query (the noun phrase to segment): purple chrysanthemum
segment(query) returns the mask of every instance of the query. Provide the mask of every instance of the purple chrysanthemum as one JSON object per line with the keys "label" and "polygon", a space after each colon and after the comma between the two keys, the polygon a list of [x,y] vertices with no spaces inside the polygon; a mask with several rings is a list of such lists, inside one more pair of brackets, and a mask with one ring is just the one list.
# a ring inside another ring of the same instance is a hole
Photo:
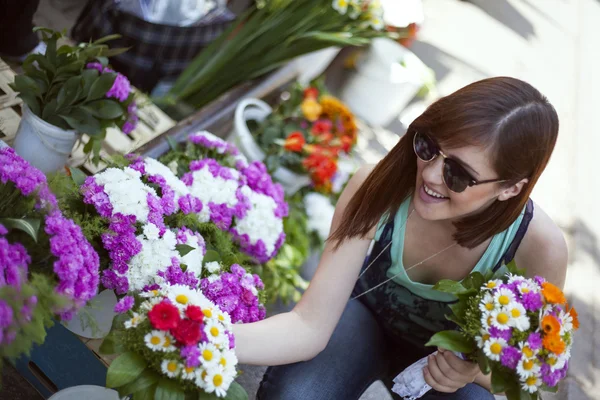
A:
{"label": "purple chrysanthemum", "polygon": [[543,301],[540,293],[531,291],[527,293],[522,294],[522,298],[521,299],[522,303],[526,310],[531,311],[537,311],[543,307]]}
{"label": "purple chrysanthemum", "polygon": [[128,79],[123,75],[118,72],[112,87],[106,94],[106,98],[114,98],[122,102],[126,101],[129,96],[131,92],[131,85]]}
{"label": "purple chrysanthemum", "polygon": [[530,334],[527,340],[528,346],[533,350],[538,350],[542,348],[542,338],[540,334],[540,333],[535,332]]}
{"label": "purple chrysanthemum", "polygon": [[505,346],[502,351],[501,357],[501,361],[502,365],[512,370],[516,368],[519,361],[521,357],[521,354],[519,350],[512,346]]}
{"label": "purple chrysanthemum", "polygon": [[132,296],[126,296],[124,297],[118,301],[114,308],[114,312],[120,314],[124,313],[128,311],[133,307],[134,303],[134,297]]}
{"label": "purple chrysanthemum", "polygon": [[512,328],[507,329],[503,330],[498,328],[494,326],[491,326],[489,330],[490,336],[494,338],[501,338],[507,341],[508,343],[512,337]]}
{"label": "purple chrysanthemum", "polygon": [[185,361],[185,365],[189,368],[196,367],[200,365],[200,351],[198,346],[183,346],[180,350],[180,355]]}

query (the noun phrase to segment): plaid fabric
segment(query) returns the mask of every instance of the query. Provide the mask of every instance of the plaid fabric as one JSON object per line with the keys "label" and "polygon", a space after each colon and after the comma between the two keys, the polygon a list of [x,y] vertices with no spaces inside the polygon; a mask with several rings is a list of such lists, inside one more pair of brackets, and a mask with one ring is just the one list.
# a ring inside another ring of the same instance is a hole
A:
{"label": "plaid fabric", "polygon": [[131,47],[128,52],[112,58],[110,62],[114,69],[126,75],[135,87],[149,92],[162,78],[177,77],[200,51],[227,29],[236,16],[226,8],[217,8],[205,16],[195,25],[183,27],[158,24],[149,22],[119,9],[113,0],[89,0],[72,30],[71,36],[77,41],[86,42],[111,34],[121,34],[121,38],[110,42],[111,47]]}

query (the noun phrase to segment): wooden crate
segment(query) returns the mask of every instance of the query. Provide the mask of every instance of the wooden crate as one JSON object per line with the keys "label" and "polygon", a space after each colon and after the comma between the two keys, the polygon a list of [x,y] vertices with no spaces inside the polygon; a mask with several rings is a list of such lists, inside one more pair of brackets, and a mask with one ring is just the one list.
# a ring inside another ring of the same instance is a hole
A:
{"label": "wooden crate", "polygon": [[[108,128],[106,139],[102,144],[101,156],[106,157],[116,154],[126,154],[135,151],[153,139],[159,136],[177,124],[177,123],[151,102],[149,98],[141,92],[135,91],[136,99],[139,105],[139,112],[140,120],[135,130],[128,135],[123,134],[118,128]],[[14,139],[21,117],[21,101],[16,94],[8,85],[12,82],[17,74],[0,58],[0,139],[10,145]],[[106,166],[101,162],[97,167],[87,160],[83,152],[83,146],[89,139],[88,135],[83,135],[80,141],[74,146],[68,165],[82,167],[90,173],[96,173]]]}

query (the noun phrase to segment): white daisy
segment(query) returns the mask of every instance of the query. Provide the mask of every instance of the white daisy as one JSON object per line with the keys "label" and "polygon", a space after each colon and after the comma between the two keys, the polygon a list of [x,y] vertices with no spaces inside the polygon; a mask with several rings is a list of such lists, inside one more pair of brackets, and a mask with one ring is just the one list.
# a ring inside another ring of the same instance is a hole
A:
{"label": "white daisy", "polygon": [[520,349],[522,353],[524,358],[528,359],[532,359],[538,354],[539,350],[532,350],[526,342],[519,342],[519,349]]}
{"label": "white daisy", "polygon": [[498,279],[494,279],[496,280],[491,280],[486,283],[483,288],[483,289],[488,290],[493,290],[499,287],[503,282],[500,280]]}
{"label": "white daisy", "polygon": [[521,378],[523,380],[529,378],[530,376],[538,374],[540,370],[540,366],[535,358],[530,359],[526,357],[522,357],[518,364],[516,369],[517,373]]}
{"label": "white daisy", "polygon": [[139,293],[139,296],[145,298],[153,298],[157,297],[162,294],[161,293],[159,290],[155,289],[156,290],[151,290],[144,292]]}
{"label": "white daisy", "polygon": [[162,349],[160,349],[164,352],[171,352],[176,350],[177,349],[173,344],[175,341],[174,337],[171,334],[167,333],[165,335],[165,341],[163,342]]}
{"label": "white daisy", "polygon": [[549,366],[550,364],[551,371],[553,371],[561,369],[565,366],[565,364],[569,357],[565,357],[564,353],[560,355],[557,355],[551,352],[546,356],[546,362]]}
{"label": "white daisy", "polygon": [[181,377],[185,380],[195,380],[197,379],[199,375],[200,369],[199,367],[191,367],[183,366],[181,374]]}
{"label": "white daisy", "polygon": [[199,345],[200,353],[200,360],[204,368],[208,368],[219,364],[221,354],[214,344],[210,343],[203,343]]}
{"label": "white daisy", "polygon": [[215,312],[217,320],[221,322],[225,327],[226,329],[230,329],[232,325],[232,323],[230,315],[218,309],[215,309]]}
{"label": "white daisy", "polygon": [[486,342],[490,339],[490,334],[486,331],[481,329],[480,334],[481,335],[475,336],[475,338],[478,348],[483,348]]}
{"label": "white daisy", "polygon": [[199,299],[200,297],[197,291],[189,288],[188,286],[180,285],[169,286],[166,290],[167,296],[173,304],[183,311],[187,308],[188,304],[193,304],[195,305],[199,303]]}
{"label": "white daisy", "polygon": [[483,313],[481,317],[481,324],[483,329],[489,329],[493,324],[493,318],[491,314],[492,313]]}
{"label": "white daisy", "polygon": [[347,12],[349,3],[349,0],[333,0],[333,2],[332,7],[341,14],[343,15]]}
{"label": "white daisy", "polygon": [[567,333],[570,333],[573,329],[573,320],[572,316],[568,313],[561,309],[558,318],[561,323],[561,327],[559,333],[561,337]]}
{"label": "white daisy", "polygon": [[486,356],[491,360],[495,361],[499,361],[503,349],[508,343],[502,338],[491,338],[486,341],[485,345],[483,346],[483,350]]}
{"label": "white daisy", "polygon": [[516,287],[518,291],[521,295],[532,292],[538,292],[540,289],[535,282],[531,282],[526,280],[522,280],[524,281],[517,283]]}
{"label": "white daisy", "polygon": [[509,312],[504,308],[500,308],[502,309],[497,309],[493,311],[490,315],[491,319],[491,325],[501,330],[505,330],[510,329],[511,325],[511,318]]}
{"label": "white daisy", "polygon": [[172,360],[166,359],[162,361],[161,365],[161,369],[164,374],[171,378],[173,378],[177,377],[180,373],[182,369],[183,365],[179,362],[175,360]]}
{"label": "white daisy", "polygon": [[523,332],[530,328],[530,321],[525,309],[523,305],[517,302],[514,302],[509,304],[506,308],[506,310],[510,316],[509,325]]}
{"label": "white daisy", "polygon": [[219,364],[220,365],[227,371],[231,370],[232,368],[235,373],[236,366],[238,362],[238,360],[233,351],[227,350],[226,351],[222,351],[220,355]]}
{"label": "white daisy", "polygon": [[541,380],[539,375],[535,374],[537,375],[530,375],[529,377],[525,378],[521,385],[522,389],[530,393],[535,393],[542,384],[542,380]]}
{"label": "white daisy", "polygon": [[204,390],[206,389],[206,384],[205,380],[207,376],[207,372],[206,368],[202,367],[198,367],[197,369],[195,383],[198,387]]}
{"label": "white daisy", "polygon": [[139,314],[135,312],[133,312],[133,314],[132,318],[124,322],[124,327],[127,329],[134,328],[138,326],[141,322],[145,320],[145,315]]}
{"label": "white daisy", "polygon": [[212,274],[216,273],[220,271],[221,267],[220,263],[215,261],[213,261],[205,264],[206,269]]}
{"label": "white daisy", "polygon": [[506,288],[499,288],[494,294],[494,299],[497,305],[501,307],[505,307],[509,305],[511,303],[516,301],[516,298],[514,294],[510,289]]}
{"label": "white daisy", "polygon": [[145,335],[144,340],[147,347],[154,351],[163,351],[163,346],[165,342],[165,332],[157,330],[152,330],[151,332]]}
{"label": "white daisy", "polygon": [[496,307],[496,305],[493,297],[491,293],[487,292],[486,292],[479,305],[479,309],[484,313],[491,313]]}
{"label": "white daisy", "polygon": [[216,345],[223,345],[227,339],[228,339],[223,326],[219,323],[213,320],[207,320],[204,326],[204,330],[210,342]]}
{"label": "white daisy", "polygon": [[162,303],[163,298],[159,297],[151,297],[151,298],[145,301],[140,305],[140,309],[146,311],[150,311],[155,305],[160,303],[161,301]]}
{"label": "white daisy", "polygon": [[205,380],[206,385],[205,389],[207,393],[215,393],[218,397],[222,397],[226,396],[227,392],[232,380],[228,378],[223,368],[219,365],[220,366],[213,367],[207,370],[207,372],[204,382]]}

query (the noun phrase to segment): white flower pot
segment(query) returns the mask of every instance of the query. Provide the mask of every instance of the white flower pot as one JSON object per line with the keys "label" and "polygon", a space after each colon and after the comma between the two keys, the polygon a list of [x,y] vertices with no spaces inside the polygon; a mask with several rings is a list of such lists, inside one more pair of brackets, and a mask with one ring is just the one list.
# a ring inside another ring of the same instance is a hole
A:
{"label": "white flower pot", "polygon": [[[117,301],[115,293],[111,290],[104,290],[96,296],[81,310],[69,321],[61,321],[62,325],[72,332],[82,337],[90,339],[100,339],[105,337],[110,331],[113,319],[117,314],[113,311]],[[93,326],[89,325],[90,321]],[[85,318],[93,320],[89,321]]]}
{"label": "white flower pot", "polygon": [[117,391],[108,388],[92,385],[81,385],[67,388],[53,394],[48,400],[79,400],[83,399],[90,400],[119,400],[120,397]]}
{"label": "white flower pot", "polygon": [[[399,44],[390,39],[379,38],[372,41],[371,45],[357,61],[356,70],[351,73],[347,81],[341,90],[340,99],[349,106],[354,113],[367,123],[379,126],[385,126],[392,122],[407,105],[423,86],[426,67],[414,54]],[[407,63],[405,67],[401,62]]]}
{"label": "white flower pot", "polygon": [[[262,122],[272,112],[272,108],[268,104],[261,100],[252,98],[248,98],[241,101],[236,108],[234,122],[234,127],[235,143],[243,154],[251,161],[264,161],[266,155],[255,141],[247,125],[247,121],[252,120]],[[284,167],[279,167],[272,175],[275,180],[282,184],[286,194],[291,195],[301,188],[309,185],[312,182],[308,176],[295,173]]]}
{"label": "white flower pot", "polygon": [[53,172],[64,167],[78,137],[78,133],[73,130],[64,130],[48,123],[44,121],[36,115],[24,104],[22,108],[23,112],[13,145],[16,152],[31,164],[45,173]]}

